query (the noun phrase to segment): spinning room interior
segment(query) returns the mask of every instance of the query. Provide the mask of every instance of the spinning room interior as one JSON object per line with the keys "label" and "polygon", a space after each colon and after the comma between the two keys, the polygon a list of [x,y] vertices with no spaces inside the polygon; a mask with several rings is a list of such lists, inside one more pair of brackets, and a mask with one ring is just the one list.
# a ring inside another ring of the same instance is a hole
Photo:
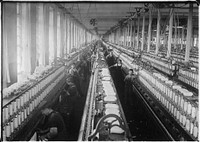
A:
{"label": "spinning room interior", "polygon": [[199,141],[199,32],[199,24],[200,20],[199,1],[147,1],[142,0],[118,1],[104,1],[98,0],[82,1],[53,0],[49,1],[34,0],[20,1],[2,0],[1,5],[1,124],[1,141]]}

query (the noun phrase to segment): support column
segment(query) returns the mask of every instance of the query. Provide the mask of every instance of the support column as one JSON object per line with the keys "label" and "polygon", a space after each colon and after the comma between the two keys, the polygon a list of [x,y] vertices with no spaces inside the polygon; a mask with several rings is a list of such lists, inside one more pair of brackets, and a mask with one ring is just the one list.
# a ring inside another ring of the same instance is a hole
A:
{"label": "support column", "polygon": [[116,45],[116,40],[117,36],[116,29],[114,32],[114,42]]}
{"label": "support column", "polygon": [[125,27],[123,27],[123,38],[124,36],[123,42],[124,47],[125,45]]}
{"label": "support column", "polygon": [[176,50],[177,46],[177,32],[178,28],[177,30],[177,24],[175,20],[175,26],[174,39],[174,47]]}
{"label": "support column", "polygon": [[116,44],[118,44],[119,40],[119,33],[117,28],[116,30]]}
{"label": "support column", "polygon": [[73,47],[73,21],[71,19],[70,17],[70,54]]}
{"label": "support column", "polygon": [[133,30],[132,32],[133,28],[132,25],[133,27],[133,21],[131,19],[130,26],[131,26],[130,29],[130,45],[128,46],[132,47],[132,34]]}
{"label": "support column", "polygon": [[117,28],[114,32],[114,43],[117,44]]}
{"label": "support column", "polygon": [[72,23],[70,22],[72,22],[70,18],[68,18],[69,22],[69,28],[68,26],[69,29],[68,34],[69,46],[69,50],[68,48],[69,52],[70,53],[71,53],[72,45],[72,36],[71,38],[72,32],[71,34],[72,30],[71,27]]}
{"label": "support column", "polygon": [[136,25],[136,21],[134,19],[133,24],[134,24],[133,27],[133,38],[132,36],[133,42],[133,49],[135,49],[135,31]]}
{"label": "support column", "polygon": [[76,34],[77,36],[76,29],[76,23],[74,21],[74,47],[77,48],[76,43],[77,45],[76,38]]}
{"label": "support column", "polygon": [[77,30],[77,39],[78,43],[77,41],[78,50],[80,47],[80,35],[79,37],[80,33],[80,30],[78,25]]}
{"label": "support column", "polygon": [[120,27],[120,45],[122,45],[122,41],[123,33],[122,27]]}
{"label": "support column", "polygon": [[78,25],[76,23],[76,42],[75,40],[76,44],[76,48],[78,49]]}
{"label": "support column", "polygon": [[77,37],[76,35],[77,39],[77,47],[79,50],[80,45],[79,47],[80,42],[79,37],[79,28],[77,24]]}
{"label": "support column", "polygon": [[126,27],[124,27],[124,47],[126,44]]}
{"label": "support column", "polygon": [[124,40],[124,36],[123,27],[121,27],[121,45],[123,45]]}
{"label": "support column", "polygon": [[151,40],[151,33],[152,19],[152,12],[150,8],[149,13],[149,21],[148,34],[148,39],[147,52],[151,51],[150,50]]}
{"label": "support column", "polygon": [[119,26],[118,33],[118,43],[120,46],[121,42],[121,33],[120,28]]}
{"label": "support column", "polygon": [[114,30],[112,33],[112,43],[114,43]]}
{"label": "support column", "polygon": [[117,44],[117,29],[115,32],[115,44]]}
{"label": "support column", "polygon": [[71,46],[72,45],[71,49],[75,48],[74,47],[74,23],[75,22],[71,21],[71,44],[72,42]]}
{"label": "support column", "polygon": [[165,32],[164,37],[164,43],[163,44],[164,48],[166,48],[167,42],[167,36]]}
{"label": "support column", "polygon": [[171,55],[171,46],[172,38],[172,34],[173,20],[174,12],[173,8],[171,8],[170,13],[169,27],[169,31],[168,40],[168,44],[167,53],[167,57],[168,59]]}
{"label": "support column", "polygon": [[[180,45],[180,37],[181,39],[180,34],[180,30],[182,29],[176,29],[178,30],[177,33],[177,38],[178,36],[177,40],[177,44]],[[178,24],[178,26],[179,26],[179,25]]]}
{"label": "support column", "polygon": [[184,41],[185,36],[184,33],[185,28],[183,26],[181,34],[182,35],[181,40],[181,51],[183,49]]}
{"label": "support column", "polygon": [[113,44],[115,44],[115,31],[113,31]]}
{"label": "support column", "polygon": [[138,19],[137,30],[137,44],[136,47],[138,51],[139,49],[139,32],[140,28],[139,30],[140,24],[140,17],[138,15]]}
{"label": "support column", "polygon": [[77,26],[77,45],[79,49],[80,47],[80,29],[78,24]]}
{"label": "support column", "polygon": [[114,32],[112,32],[112,43],[114,43]]}
{"label": "support column", "polygon": [[57,11],[58,10],[54,9],[53,14],[53,36],[54,40],[53,38],[54,42],[54,48],[53,46],[54,50],[54,61],[56,59],[57,55]]}
{"label": "support column", "polygon": [[75,33],[74,26],[75,24],[73,20],[72,23],[72,33],[71,31],[72,35],[72,48],[75,48],[75,40],[74,42],[75,38]]}
{"label": "support column", "polygon": [[144,12],[143,18],[142,31],[142,40],[141,51],[143,51],[144,45],[145,39],[144,41],[145,35],[144,36],[145,28],[145,14]]}
{"label": "support column", "polygon": [[60,26],[61,38],[61,58],[65,57],[64,56],[65,53],[66,55],[66,49],[65,51],[66,45],[66,39],[65,41],[66,37],[66,31],[65,33],[66,29],[66,25],[65,27],[66,23],[65,24],[66,20],[65,22],[65,16],[62,12],[61,15],[61,20],[60,18],[61,22],[61,26],[60,24],[61,28]]}
{"label": "support column", "polygon": [[81,41],[81,46],[83,46],[84,41],[83,43],[84,36],[82,26],[81,29],[81,35],[80,33]]}
{"label": "support column", "polygon": [[73,22],[74,24],[73,25],[73,29],[74,41],[73,39],[74,45],[73,43],[75,49],[76,47],[76,24],[77,23]]}
{"label": "support column", "polygon": [[160,17],[161,19],[160,14],[160,9],[158,9],[158,13],[157,22],[157,30],[156,43],[156,49],[155,54],[157,55],[159,50],[160,42]]}
{"label": "support column", "polygon": [[188,16],[187,31],[186,44],[186,48],[185,52],[186,50],[185,55],[185,62],[188,62],[189,60],[190,51],[191,47],[192,30],[193,26],[192,28],[192,23],[193,9],[193,5],[194,4],[190,3],[189,15]]}
{"label": "support column", "polygon": [[126,39],[126,46],[129,46],[129,32],[130,26],[128,21],[127,26],[127,32],[126,36],[127,34]]}
{"label": "support column", "polygon": [[85,45],[86,40],[85,29],[83,29],[83,44]]}
{"label": "support column", "polygon": [[80,45],[82,48],[83,38],[83,34],[82,27],[80,27],[80,36],[79,34],[80,38]]}
{"label": "support column", "polygon": [[85,29],[84,30],[84,36],[85,34],[84,39],[84,43],[86,46],[87,42],[87,33]]}
{"label": "support column", "polygon": [[110,32],[109,37],[109,42],[113,43],[112,42],[112,36]]}
{"label": "support column", "polygon": [[70,47],[69,42],[69,21],[67,15],[65,15],[66,19],[66,25],[65,23],[66,29],[66,54],[69,54],[69,45]]}

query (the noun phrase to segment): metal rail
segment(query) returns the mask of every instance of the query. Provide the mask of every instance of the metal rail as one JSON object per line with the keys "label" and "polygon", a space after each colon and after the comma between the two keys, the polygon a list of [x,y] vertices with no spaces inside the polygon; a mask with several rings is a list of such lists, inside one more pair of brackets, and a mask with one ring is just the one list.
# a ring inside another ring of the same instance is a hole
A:
{"label": "metal rail", "polygon": [[[86,137],[84,133],[85,128],[87,127],[86,124],[87,119],[88,115],[88,112],[90,108],[91,98],[93,88],[94,76],[94,69],[93,71],[91,74],[90,81],[87,94],[87,98],[86,100],[84,109],[81,123],[81,127],[79,131],[79,134],[78,141],[82,141],[85,140],[85,136]],[[94,68],[94,64],[93,67]]]}
{"label": "metal rail", "polygon": [[167,129],[167,127],[166,129],[163,123],[162,123],[160,119],[159,119],[155,113],[149,105],[147,101],[145,100],[143,95],[139,92],[137,88],[133,85],[133,87],[139,95],[138,96],[142,99],[146,106],[149,110],[160,125],[164,131],[165,131],[167,135],[170,139],[170,140],[175,141],[175,140]]}

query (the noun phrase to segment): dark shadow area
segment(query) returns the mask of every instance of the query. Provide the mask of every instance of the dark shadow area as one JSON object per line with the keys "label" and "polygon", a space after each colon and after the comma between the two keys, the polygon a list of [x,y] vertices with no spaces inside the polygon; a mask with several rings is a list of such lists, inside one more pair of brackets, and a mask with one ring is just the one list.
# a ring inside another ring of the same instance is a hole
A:
{"label": "dark shadow area", "polygon": [[63,96],[61,101],[58,105],[54,106],[54,109],[61,113],[61,116],[62,114],[66,126],[67,134],[67,141],[75,141],[78,139],[79,131],[81,123],[83,112],[83,111],[85,104],[88,87],[89,83],[90,76],[88,73],[85,77],[85,78],[80,77],[80,89],[82,93],[82,96],[78,95],[67,95],[65,91],[62,92],[61,96]]}
{"label": "dark shadow area", "polygon": [[133,95],[131,100],[133,105],[128,105],[124,103],[124,81],[125,73],[121,70],[118,68],[111,68],[110,71],[111,71],[111,75],[113,78],[114,83],[121,103],[123,108],[128,125],[132,135],[133,140],[169,140],[165,135],[153,118],[153,117],[150,113],[146,107],[144,103],[141,99],[136,92],[136,90],[133,90],[134,93],[131,95]]}

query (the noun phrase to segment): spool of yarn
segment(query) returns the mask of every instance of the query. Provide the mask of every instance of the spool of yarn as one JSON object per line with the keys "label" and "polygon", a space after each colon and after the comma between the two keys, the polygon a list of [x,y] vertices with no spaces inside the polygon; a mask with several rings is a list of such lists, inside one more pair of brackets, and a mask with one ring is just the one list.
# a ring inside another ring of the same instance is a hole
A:
{"label": "spool of yarn", "polygon": [[114,96],[106,96],[105,98],[104,96],[104,101],[107,102],[114,102],[118,99]]}

